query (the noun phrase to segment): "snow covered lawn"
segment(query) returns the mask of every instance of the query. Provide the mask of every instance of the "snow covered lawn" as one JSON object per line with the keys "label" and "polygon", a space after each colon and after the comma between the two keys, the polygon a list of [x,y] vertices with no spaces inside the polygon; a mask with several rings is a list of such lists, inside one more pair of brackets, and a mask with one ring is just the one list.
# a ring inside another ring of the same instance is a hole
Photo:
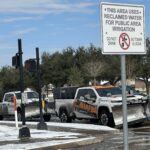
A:
{"label": "snow covered lawn", "polygon": [[[19,133],[18,129],[15,128],[17,127],[11,127],[6,125],[2,125],[2,123],[11,123],[12,125],[12,120],[11,122],[7,121],[1,121],[0,124],[0,150],[23,150],[39,148],[44,147],[53,146],[63,144],[71,143],[76,142],[80,142],[88,140],[94,140],[95,138],[94,136],[90,136],[86,137],[87,136],[80,134],[82,133],[66,132],[52,131],[44,130],[30,129],[31,137],[28,141],[24,142],[19,140],[21,139],[18,138]],[[70,123],[71,124],[65,123],[60,123],[48,122],[47,125],[48,126],[62,127],[71,128],[82,129],[89,130],[108,131],[114,131],[116,130],[108,127],[88,124],[84,124]],[[27,126],[29,124],[35,125],[33,124],[37,125],[37,122],[27,122]]]}
{"label": "snow covered lawn", "polygon": [[[75,123],[69,123],[53,122],[46,122],[47,126],[59,127],[70,128],[80,129],[89,130],[105,131],[117,131],[117,129],[106,126],[96,125],[91,124]],[[14,122],[12,121],[0,121],[0,123],[5,123],[10,124],[8,123],[12,124]],[[26,122],[27,126],[28,124],[31,125],[37,125],[37,122]],[[21,124],[21,122],[18,123]]]}

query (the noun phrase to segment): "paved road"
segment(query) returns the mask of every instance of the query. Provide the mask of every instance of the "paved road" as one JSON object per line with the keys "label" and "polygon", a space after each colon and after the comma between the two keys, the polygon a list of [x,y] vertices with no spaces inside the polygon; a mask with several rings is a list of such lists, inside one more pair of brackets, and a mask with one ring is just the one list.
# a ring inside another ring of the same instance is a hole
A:
{"label": "paved road", "polygon": [[[129,150],[149,150],[150,148],[150,122],[146,123],[148,124],[143,124],[142,126],[134,128],[129,128],[128,141]],[[109,134],[105,135],[104,140],[100,143],[90,145],[77,148],[66,149],[69,150],[122,150],[124,149],[123,144],[123,133],[121,129],[121,132],[117,133],[116,133],[112,135]],[[101,136],[100,134],[99,136]]]}
{"label": "paved road", "polygon": [[[72,148],[66,149],[67,150],[123,150],[123,132],[121,128],[120,131],[113,134],[108,132],[99,132],[91,130],[85,130],[60,128],[51,127],[49,130],[54,129],[52,130],[63,131],[68,131],[82,133],[87,134],[87,136],[94,136],[98,138],[103,138],[102,142],[85,146]],[[129,150],[149,150],[150,148],[150,121],[148,121],[143,124],[144,125],[133,127],[129,127],[128,140],[128,142]],[[91,122],[85,121],[79,121],[82,122],[90,123]],[[53,121],[58,121],[55,117]],[[79,122],[78,120],[77,122]]]}

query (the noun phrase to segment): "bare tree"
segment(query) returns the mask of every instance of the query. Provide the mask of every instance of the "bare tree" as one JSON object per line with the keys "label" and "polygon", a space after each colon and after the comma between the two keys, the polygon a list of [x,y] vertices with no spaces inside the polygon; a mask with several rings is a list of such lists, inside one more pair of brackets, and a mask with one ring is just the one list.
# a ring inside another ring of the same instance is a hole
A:
{"label": "bare tree", "polygon": [[103,66],[101,62],[99,61],[93,61],[86,63],[84,66],[84,68],[87,73],[87,75],[91,77],[92,79],[93,77],[93,82],[95,86],[96,84],[96,77],[99,76],[102,70],[102,66]]}
{"label": "bare tree", "polygon": [[126,59],[127,57],[126,62],[126,66],[127,78],[130,80],[134,80],[136,76],[136,70],[139,68],[138,63],[138,56],[127,56]]}

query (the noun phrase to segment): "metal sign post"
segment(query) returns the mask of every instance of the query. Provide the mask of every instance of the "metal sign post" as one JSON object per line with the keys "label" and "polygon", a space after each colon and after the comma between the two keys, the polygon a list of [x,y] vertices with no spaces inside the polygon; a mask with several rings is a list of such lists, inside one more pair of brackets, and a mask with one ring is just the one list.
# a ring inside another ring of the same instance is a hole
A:
{"label": "metal sign post", "polygon": [[102,53],[105,54],[111,54],[120,55],[121,57],[121,68],[122,88],[122,100],[123,106],[122,110],[123,114],[123,123],[124,143],[124,150],[128,150],[128,132],[127,111],[126,90],[126,69],[125,64],[126,66],[125,59],[125,55],[128,54],[145,54],[146,52],[144,28],[144,6],[142,5],[121,4],[109,3],[101,3],[101,19],[102,27],[101,25],[102,37]]}
{"label": "metal sign post", "polygon": [[128,130],[127,115],[127,109],[126,94],[126,70],[125,63],[126,65],[125,60],[125,55],[121,55],[121,73],[122,87],[122,96],[123,110],[123,130],[124,144],[124,150],[128,150]]}

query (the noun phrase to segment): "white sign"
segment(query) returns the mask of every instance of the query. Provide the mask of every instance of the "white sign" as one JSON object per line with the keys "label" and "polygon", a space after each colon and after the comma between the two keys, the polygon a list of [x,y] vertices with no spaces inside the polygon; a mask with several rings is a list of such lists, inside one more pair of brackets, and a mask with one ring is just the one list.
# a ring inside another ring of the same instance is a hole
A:
{"label": "white sign", "polygon": [[145,44],[144,25],[144,6],[138,5],[131,5],[123,4],[125,5],[119,4],[105,3],[101,3],[101,9],[102,29],[102,53],[105,54],[145,54],[146,52]]}

